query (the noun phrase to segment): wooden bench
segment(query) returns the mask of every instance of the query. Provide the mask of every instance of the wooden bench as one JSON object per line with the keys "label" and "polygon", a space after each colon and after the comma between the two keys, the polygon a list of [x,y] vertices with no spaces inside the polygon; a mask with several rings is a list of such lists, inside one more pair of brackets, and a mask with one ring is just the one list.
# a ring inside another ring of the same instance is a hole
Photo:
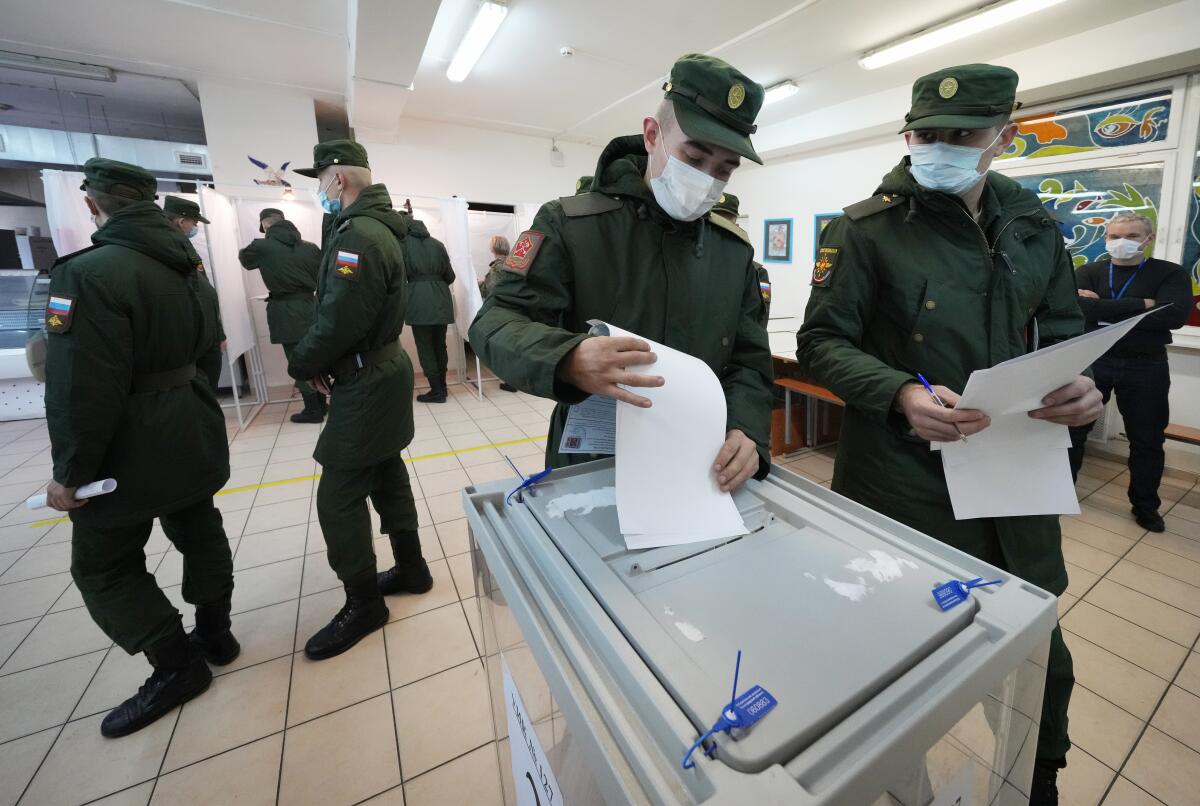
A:
{"label": "wooden bench", "polygon": [[1165,430],[1164,434],[1167,439],[1178,441],[1194,445],[1200,445],[1200,429],[1176,424],[1169,424]]}
{"label": "wooden bench", "polygon": [[[793,392],[805,397],[844,407],[844,401],[829,390],[811,383],[791,378],[776,378],[774,384],[784,389],[785,395],[784,428],[784,450],[789,447],[787,440],[791,432],[791,396]],[[817,412],[815,406],[806,406],[806,416],[805,439],[809,448],[817,447]]]}

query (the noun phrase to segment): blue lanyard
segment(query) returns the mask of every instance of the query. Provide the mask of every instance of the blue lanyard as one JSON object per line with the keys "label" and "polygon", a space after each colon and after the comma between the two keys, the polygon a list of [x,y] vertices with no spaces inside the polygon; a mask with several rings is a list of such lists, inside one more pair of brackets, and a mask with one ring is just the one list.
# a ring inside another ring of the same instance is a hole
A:
{"label": "blue lanyard", "polygon": [[1130,284],[1146,263],[1146,258],[1141,262],[1126,281],[1119,292],[1115,291],[1113,285],[1113,265],[1110,260],[1108,272],[1108,282],[1112,299],[1121,299]]}

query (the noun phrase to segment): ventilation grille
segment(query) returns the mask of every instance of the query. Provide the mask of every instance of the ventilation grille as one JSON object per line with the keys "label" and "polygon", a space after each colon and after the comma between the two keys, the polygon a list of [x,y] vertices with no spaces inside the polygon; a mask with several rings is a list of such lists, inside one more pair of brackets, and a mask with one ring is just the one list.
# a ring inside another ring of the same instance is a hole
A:
{"label": "ventilation grille", "polygon": [[175,151],[176,164],[191,167],[205,167],[206,163],[205,155],[196,153],[184,152]]}

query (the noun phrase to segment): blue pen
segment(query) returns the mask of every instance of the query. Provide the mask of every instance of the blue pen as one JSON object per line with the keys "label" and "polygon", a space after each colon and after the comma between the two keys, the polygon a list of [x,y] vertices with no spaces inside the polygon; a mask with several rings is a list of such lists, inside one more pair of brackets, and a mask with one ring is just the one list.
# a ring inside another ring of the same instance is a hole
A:
{"label": "blue pen", "polygon": [[[936,393],[930,384],[922,374],[918,373],[917,376],[921,383],[936,403],[944,408],[950,408],[940,398]],[[966,442],[967,438],[962,432],[957,423],[954,423],[954,427],[959,434],[961,441]]]}

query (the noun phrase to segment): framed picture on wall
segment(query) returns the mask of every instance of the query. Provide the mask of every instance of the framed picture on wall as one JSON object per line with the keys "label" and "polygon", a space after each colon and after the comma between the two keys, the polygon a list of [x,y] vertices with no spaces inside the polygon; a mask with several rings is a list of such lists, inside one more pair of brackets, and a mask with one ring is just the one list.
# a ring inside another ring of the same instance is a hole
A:
{"label": "framed picture on wall", "polygon": [[793,219],[768,219],[764,221],[764,246],[762,254],[763,262],[792,263],[792,237]]}
{"label": "framed picture on wall", "polygon": [[814,219],[813,244],[813,259],[816,263],[818,249],[822,233],[829,223],[843,214],[840,212],[831,213],[815,214]]}

